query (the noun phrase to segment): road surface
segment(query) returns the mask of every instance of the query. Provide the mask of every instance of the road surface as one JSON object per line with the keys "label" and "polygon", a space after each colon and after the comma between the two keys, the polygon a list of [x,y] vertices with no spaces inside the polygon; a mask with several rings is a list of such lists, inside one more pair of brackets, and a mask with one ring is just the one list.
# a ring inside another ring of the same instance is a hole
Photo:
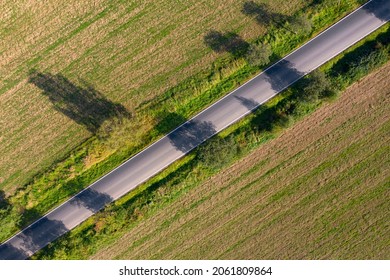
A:
{"label": "road surface", "polygon": [[25,229],[4,243],[0,247],[0,259],[26,259],[37,251],[63,234],[75,227],[109,203],[117,199],[138,186],[212,136],[249,113],[259,106],[305,75],[326,62],[387,22],[390,18],[390,0],[374,0],[360,8],[331,27],[254,78],[215,103],[187,122],[127,161],[123,164]]}

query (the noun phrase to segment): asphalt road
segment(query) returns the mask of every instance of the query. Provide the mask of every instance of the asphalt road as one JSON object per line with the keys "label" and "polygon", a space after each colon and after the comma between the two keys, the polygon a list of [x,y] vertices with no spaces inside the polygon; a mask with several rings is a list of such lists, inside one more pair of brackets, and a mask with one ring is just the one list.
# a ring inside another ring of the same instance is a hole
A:
{"label": "asphalt road", "polygon": [[308,73],[329,60],[381,26],[390,19],[390,0],[374,0],[357,10],[263,72],[211,106],[193,118],[141,152],[114,170],[13,237],[0,246],[0,259],[25,259],[63,234],[76,226],[101,209],[108,203],[119,198],[166,167],[215,134],[249,113],[256,108]]}

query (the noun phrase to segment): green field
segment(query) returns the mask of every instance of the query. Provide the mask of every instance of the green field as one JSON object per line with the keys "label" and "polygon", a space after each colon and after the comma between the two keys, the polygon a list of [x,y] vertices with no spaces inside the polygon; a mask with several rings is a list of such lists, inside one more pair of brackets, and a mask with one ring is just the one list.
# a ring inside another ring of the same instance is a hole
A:
{"label": "green field", "polygon": [[[257,1],[265,4],[260,11],[246,9],[247,1],[188,1],[182,2],[162,0],[151,3],[121,1],[82,3],[72,1],[44,3],[5,1],[0,5],[5,14],[0,23],[0,77],[0,190],[6,206],[0,209],[1,225],[0,240],[4,240],[15,232],[89,184],[168,131],[258,72],[260,68],[248,65],[241,52],[233,48],[235,43],[244,47],[255,41],[265,42],[271,45],[273,52],[272,61],[284,55],[321,30],[365,1],[324,1],[318,4],[305,1]],[[296,16],[307,16],[312,24],[312,31],[301,33],[293,29],[293,21]],[[207,39],[212,32],[220,35],[219,46],[211,45]]]}

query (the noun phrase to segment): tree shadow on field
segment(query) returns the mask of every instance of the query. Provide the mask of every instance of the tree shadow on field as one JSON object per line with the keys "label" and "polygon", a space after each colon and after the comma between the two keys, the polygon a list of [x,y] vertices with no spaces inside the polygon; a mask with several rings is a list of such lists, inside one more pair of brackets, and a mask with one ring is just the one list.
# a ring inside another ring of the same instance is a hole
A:
{"label": "tree shadow on field", "polygon": [[155,127],[155,130],[160,134],[166,134],[172,131],[173,129],[187,121],[187,119],[181,115],[174,112],[162,112],[157,118],[157,123]]}
{"label": "tree shadow on field", "polygon": [[242,39],[238,34],[231,32],[224,33],[214,30],[210,30],[204,37],[204,43],[214,51],[218,53],[227,52],[231,53],[235,57],[241,57],[245,55],[249,47],[249,43]]}
{"label": "tree shadow on field", "polygon": [[81,125],[82,125],[92,133],[96,133],[96,132],[105,120],[113,118],[129,118],[130,114],[122,104],[115,103],[109,100],[91,86],[87,85],[83,88],[74,84],[65,77],[60,74],[53,75],[48,73],[33,72],[29,77],[29,82],[33,84],[42,90],[44,95],[51,101],[55,109]]}
{"label": "tree shadow on field", "polygon": [[248,16],[252,17],[256,20],[258,24],[263,25],[267,27],[271,26],[272,24],[276,26],[283,26],[283,25],[286,21],[291,20],[289,16],[278,13],[273,12],[266,4],[262,3],[257,3],[253,1],[248,1],[243,4],[242,11],[242,13]]}
{"label": "tree shadow on field", "polygon": [[21,230],[31,223],[32,222],[42,216],[42,213],[41,213],[37,210],[35,208],[27,209],[23,208],[25,207],[21,207],[18,211],[20,214],[20,218],[17,224],[18,228]]}
{"label": "tree shadow on field", "polygon": [[182,151],[184,153],[188,152],[212,136],[216,133],[215,127],[211,122],[194,120],[191,120],[186,123],[168,135],[168,137],[173,146],[178,150]]}
{"label": "tree shadow on field", "polygon": [[0,190],[0,209],[5,209],[10,205],[8,199],[7,199],[4,191],[2,190]]}

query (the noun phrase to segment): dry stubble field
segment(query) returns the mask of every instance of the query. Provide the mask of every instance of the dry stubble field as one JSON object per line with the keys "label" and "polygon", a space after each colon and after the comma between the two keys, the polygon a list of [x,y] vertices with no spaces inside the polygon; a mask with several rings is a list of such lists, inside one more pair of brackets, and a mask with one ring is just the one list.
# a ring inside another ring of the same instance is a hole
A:
{"label": "dry stubble field", "polygon": [[390,179],[389,168],[390,118],[388,104],[390,93],[390,63],[351,86],[337,101],[323,106],[314,113],[284,132],[277,138],[265,144],[246,157],[186,194],[164,209],[140,223],[114,244],[99,251],[93,258],[98,259],[217,259],[303,259],[389,259],[390,225],[388,215],[390,208],[389,191]]}

